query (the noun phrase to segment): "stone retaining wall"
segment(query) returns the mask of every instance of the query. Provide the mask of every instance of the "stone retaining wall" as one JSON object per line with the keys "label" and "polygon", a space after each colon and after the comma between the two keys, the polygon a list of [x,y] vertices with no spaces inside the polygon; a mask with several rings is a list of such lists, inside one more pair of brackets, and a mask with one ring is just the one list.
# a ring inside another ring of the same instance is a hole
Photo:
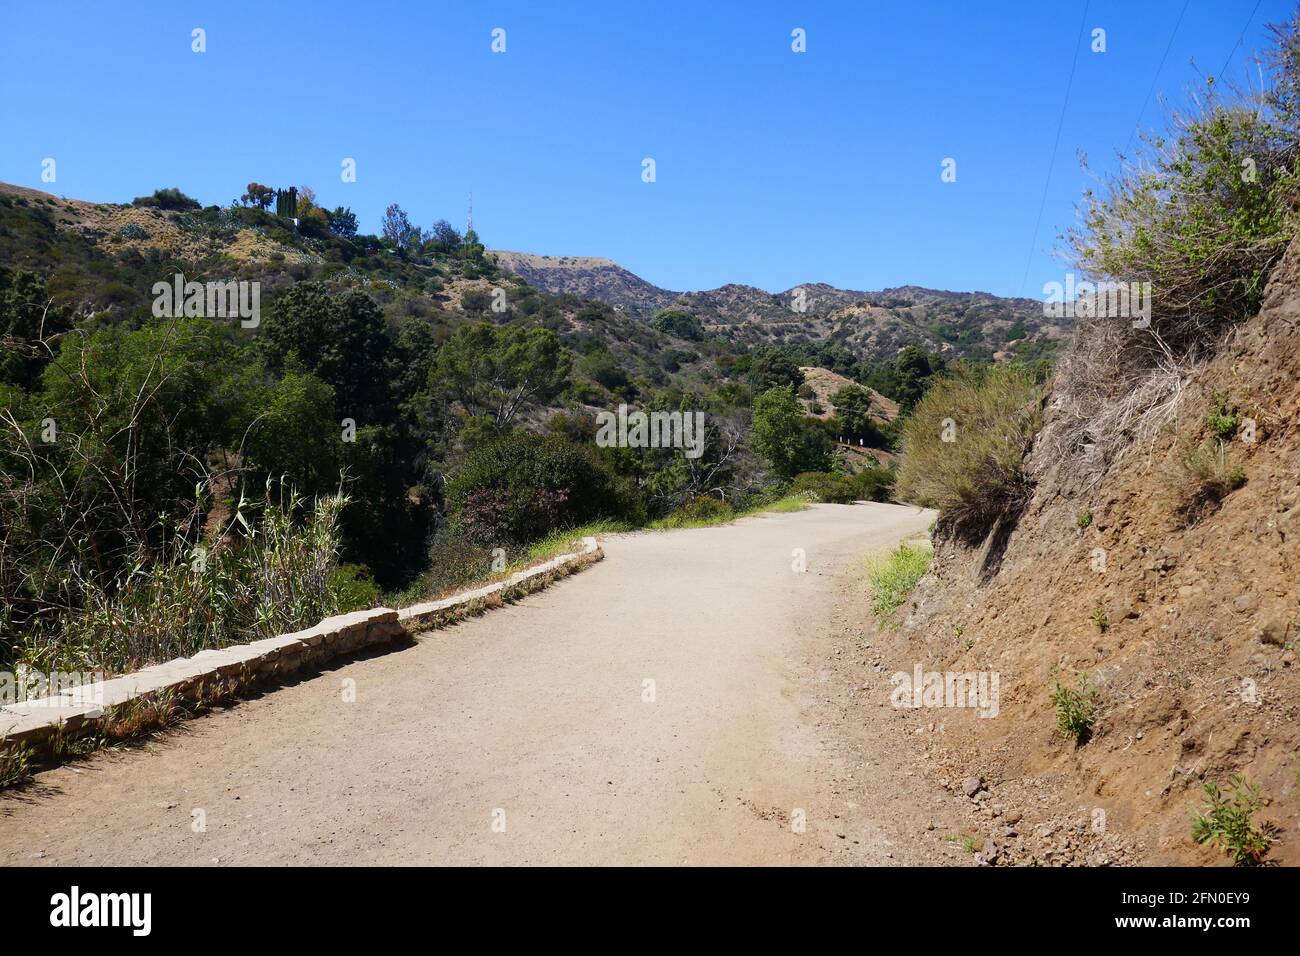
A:
{"label": "stone retaining wall", "polygon": [[301,669],[317,667],[334,658],[454,622],[534,591],[603,557],[595,538],[584,538],[582,551],[559,556],[501,581],[438,601],[421,603],[401,610],[378,608],[330,617],[305,630],[221,649],[204,650],[192,657],[173,660],[124,676],[82,686],[53,697],[0,706],[0,747],[19,744],[37,747],[61,729],[74,734],[94,727],[113,707],[162,694],[174,694],[180,700],[193,701],[223,684],[282,679]]}

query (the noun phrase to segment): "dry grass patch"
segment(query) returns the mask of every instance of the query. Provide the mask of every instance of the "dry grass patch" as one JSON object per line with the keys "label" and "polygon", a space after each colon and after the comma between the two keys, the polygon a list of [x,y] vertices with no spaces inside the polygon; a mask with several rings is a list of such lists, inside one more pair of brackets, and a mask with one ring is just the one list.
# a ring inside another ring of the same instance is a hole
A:
{"label": "dry grass patch", "polygon": [[1027,498],[1031,488],[1024,466],[1025,456],[1041,424],[1041,388],[1031,370],[1016,366],[1000,366],[988,369],[962,367],[929,389],[903,427],[901,462],[895,488],[900,499],[940,510],[940,521],[967,537],[980,538],[998,519],[1015,511]]}

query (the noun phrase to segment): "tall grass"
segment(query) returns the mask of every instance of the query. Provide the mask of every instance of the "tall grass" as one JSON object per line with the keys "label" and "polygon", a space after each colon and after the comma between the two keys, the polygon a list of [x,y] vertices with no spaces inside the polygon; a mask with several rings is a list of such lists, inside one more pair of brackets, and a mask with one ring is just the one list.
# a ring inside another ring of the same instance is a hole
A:
{"label": "tall grass", "polygon": [[41,671],[102,669],[115,674],[212,648],[242,643],[310,626],[336,610],[338,598],[330,582],[336,567],[339,542],[338,518],[348,499],[341,495],[318,498],[310,509],[292,490],[275,502],[269,489],[255,511],[242,499],[235,512],[230,533],[203,547],[178,539],[169,552],[151,561],[137,559],[113,588],[88,584],[82,592],[83,605],[28,637],[18,650],[19,660]]}
{"label": "tall grass", "polygon": [[872,599],[872,611],[878,620],[884,620],[905,603],[909,594],[927,571],[933,556],[932,548],[927,544],[909,544],[904,542],[891,552],[868,560],[867,570]]}
{"label": "tall grass", "polygon": [[599,535],[620,533],[632,530],[633,526],[626,521],[603,519],[577,527],[557,530],[527,547],[522,558],[512,570],[518,570],[529,565],[542,562],[577,549],[581,546],[582,539]]}
{"label": "tall grass", "polygon": [[738,508],[714,498],[702,497],[662,518],[647,524],[649,530],[670,530],[707,527],[728,524],[740,518],[760,513],[785,513],[801,511],[809,507],[809,498],[803,495],[791,494],[779,497],[759,496],[757,500],[752,500]]}
{"label": "tall grass", "polygon": [[904,500],[939,510],[941,522],[967,537],[980,537],[1000,517],[1015,510],[1027,497],[1031,488],[1024,467],[1024,458],[1041,423],[1041,390],[1031,369],[1009,365],[983,370],[962,366],[928,390],[902,428],[902,458],[895,485],[897,495]]}

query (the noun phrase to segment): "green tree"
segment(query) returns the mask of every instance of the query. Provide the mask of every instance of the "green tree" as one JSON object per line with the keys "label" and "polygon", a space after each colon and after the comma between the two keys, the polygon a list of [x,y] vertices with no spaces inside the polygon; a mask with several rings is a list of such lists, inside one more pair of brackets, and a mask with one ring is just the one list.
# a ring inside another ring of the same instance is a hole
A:
{"label": "green tree", "polygon": [[871,415],[872,403],[870,393],[859,385],[849,385],[839,389],[831,397],[831,402],[834,406],[839,423],[847,435],[864,438],[878,434]]}
{"label": "green tree", "polygon": [[430,377],[430,385],[449,399],[459,401],[470,414],[489,415],[500,429],[508,428],[522,408],[552,399],[568,386],[572,361],[553,331],[539,327],[497,326],[485,322],[462,326],[440,350]]}
{"label": "green tree", "polygon": [[405,211],[397,204],[391,204],[386,210],[381,222],[381,231],[383,238],[398,250],[404,252],[419,244],[421,237],[420,229],[411,223]]}
{"label": "green tree", "polygon": [[121,326],[64,338],[58,356],[42,374],[41,387],[29,406],[34,419],[25,430],[34,437],[49,423],[58,430],[52,443],[30,441],[13,449],[37,484],[49,482],[58,492],[55,511],[23,519],[41,525],[40,537],[65,557],[76,555],[96,573],[114,574],[126,558],[148,553],[167,537],[163,515],[174,521],[194,508],[196,485],[206,482],[215,452],[237,443],[236,423],[247,418],[245,372],[227,331],[206,320],[173,320],[133,330]]}
{"label": "green tree", "polygon": [[767,460],[776,474],[789,480],[802,472],[825,471],[831,467],[833,443],[818,422],[806,416],[794,395],[785,387],[773,387],[755,399],[753,414],[752,437],[754,449]]}
{"label": "green tree", "polygon": [[251,483],[256,486],[267,478],[282,479],[308,498],[338,490],[343,450],[339,420],[336,416],[334,389],[310,373],[290,371],[266,388],[255,403],[262,411],[249,426],[245,443],[246,464],[257,473]]}
{"label": "green tree", "polygon": [[579,368],[582,373],[608,390],[617,394],[625,393],[630,384],[629,376],[614,354],[605,349],[600,349],[583,358]]}
{"label": "green tree", "polygon": [[656,315],[652,321],[653,327],[664,333],[692,341],[701,341],[704,337],[704,328],[696,317],[680,310],[667,310]]}
{"label": "green tree", "polygon": [[804,381],[804,376],[797,362],[781,350],[769,347],[761,350],[755,355],[749,369],[748,378],[756,394],[776,387],[785,388],[793,394]]}
{"label": "green tree", "polygon": [[357,216],[350,209],[340,206],[329,213],[329,219],[328,226],[330,233],[341,238],[350,239],[356,235],[358,230]]}
{"label": "green tree", "polygon": [[491,547],[525,544],[559,528],[576,526],[601,517],[621,517],[628,509],[628,491],[600,461],[592,446],[579,445],[558,436],[542,436],[521,430],[486,444],[469,453],[448,482],[445,495],[452,522],[461,533],[474,542]]}
{"label": "green tree", "polygon": [[333,293],[320,283],[299,283],[277,300],[263,324],[260,341],[270,369],[277,371],[298,365],[334,388],[337,412],[364,425],[390,423],[395,413],[390,385],[394,344],[379,306],[365,294],[355,290]]}
{"label": "green tree", "polygon": [[459,232],[445,219],[439,219],[432,227],[429,233],[428,241],[431,245],[432,251],[444,254],[451,254],[458,250],[462,242],[462,238]]}
{"label": "green tree", "polygon": [[250,206],[264,210],[269,209],[274,202],[277,194],[273,188],[256,182],[250,182],[247,186],[245,192],[240,200]]}
{"label": "green tree", "polygon": [[18,385],[29,390],[52,357],[52,343],[72,326],[69,310],[62,306],[52,306],[47,296],[45,280],[37,273],[26,270],[12,271],[0,265],[0,381]]}
{"label": "green tree", "polygon": [[860,381],[897,402],[903,410],[911,409],[920,399],[934,377],[944,370],[946,364],[938,355],[926,352],[914,345],[905,346],[892,360],[884,362],[864,362],[858,377]]}

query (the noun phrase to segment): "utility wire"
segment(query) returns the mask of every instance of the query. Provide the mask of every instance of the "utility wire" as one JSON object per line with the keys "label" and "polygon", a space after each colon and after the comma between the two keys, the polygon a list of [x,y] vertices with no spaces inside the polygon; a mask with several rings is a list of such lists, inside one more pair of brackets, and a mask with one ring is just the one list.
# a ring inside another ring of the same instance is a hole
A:
{"label": "utility wire", "polygon": [[1032,264],[1032,260],[1047,198],[1064,121],[1066,115],[1083,35],[1085,28],[1090,0],[1085,0],[1084,7],[1076,42],[1064,100],[1059,119],[1039,209],[1037,214],[1025,270],[1020,289],[1023,294]]}
{"label": "utility wire", "polygon": [[1228,66],[1243,40],[1245,35],[1251,24],[1261,4],[1262,0],[1257,0],[1256,4],[1251,13],[1236,42],[1224,62],[1223,66],[1219,72],[1215,77],[1216,81],[1226,73]]}
{"label": "utility wire", "polygon": [[1174,41],[1191,0],[1184,0],[1184,4],[1172,31],[1143,103],[1136,122],[1124,149],[1124,154],[1128,155],[1132,143],[1140,128],[1142,118],[1156,88],[1159,76],[1170,52]]}

